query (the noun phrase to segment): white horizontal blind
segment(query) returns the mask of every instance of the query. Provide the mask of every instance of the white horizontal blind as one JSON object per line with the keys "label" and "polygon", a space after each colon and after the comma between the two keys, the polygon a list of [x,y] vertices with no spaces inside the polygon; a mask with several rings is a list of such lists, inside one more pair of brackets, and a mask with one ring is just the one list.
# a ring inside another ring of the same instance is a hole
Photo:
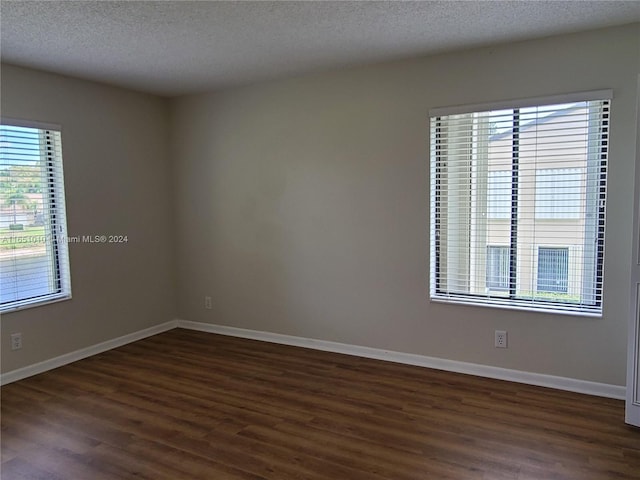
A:
{"label": "white horizontal blind", "polygon": [[434,116],[431,120],[431,298],[437,300],[599,315],[602,311],[602,295],[607,161],[609,133],[609,99],[577,101],[572,97],[572,102],[518,107]]}
{"label": "white horizontal blind", "polygon": [[0,128],[0,310],[5,311],[70,297],[71,292],[67,240],[62,156],[60,131],[48,129],[3,124]]}

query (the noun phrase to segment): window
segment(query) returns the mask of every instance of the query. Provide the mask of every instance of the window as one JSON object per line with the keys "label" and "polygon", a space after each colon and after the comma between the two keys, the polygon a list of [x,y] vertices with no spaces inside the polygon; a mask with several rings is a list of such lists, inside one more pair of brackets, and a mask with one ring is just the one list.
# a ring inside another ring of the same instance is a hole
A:
{"label": "window", "polygon": [[[606,185],[609,127],[610,90],[542,99],[518,101],[489,106],[443,108],[431,110],[431,240],[430,296],[433,300],[440,301],[595,315],[602,314]],[[561,244],[562,248],[538,246]]]}
{"label": "window", "polygon": [[538,265],[537,292],[560,293],[568,293],[568,282],[569,248],[547,248],[539,247],[538,252]]}
{"label": "window", "polygon": [[0,311],[8,311],[71,297],[68,251],[66,238],[66,224],[61,139],[59,128],[40,125],[36,127],[19,122],[2,121],[0,131]]}
{"label": "window", "polygon": [[510,263],[509,258],[509,246],[487,246],[486,282],[486,285],[489,290],[496,290],[500,291],[504,290],[508,290],[509,284],[509,267]]}
{"label": "window", "polygon": [[554,169],[540,169],[536,171],[536,184],[535,215],[537,219],[581,219],[582,180],[584,176],[580,168]]}
{"label": "window", "polygon": [[487,210],[488,218],[493,219],[509,219],[511,212],[511,172],[508,170],[500,170],[498,171],[489,171],[488,176],[488,199]]}

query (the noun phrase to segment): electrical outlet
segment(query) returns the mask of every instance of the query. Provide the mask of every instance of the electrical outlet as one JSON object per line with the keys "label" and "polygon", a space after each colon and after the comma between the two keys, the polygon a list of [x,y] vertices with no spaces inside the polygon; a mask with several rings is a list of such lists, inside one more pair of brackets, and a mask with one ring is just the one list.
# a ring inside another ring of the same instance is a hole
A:
{"label": "electrical outlet", "polygon": [[212,309],[212,297],[208,296],[206,296],[205,299],[205,309]]}
{"label": "electrical outlet", "polygon": [[13,350],[17,350],[22,348],[22,334],[20,333],[14,333],[13,335],[12,333],[10,337],[11,341],[11,349]]}
{"label": "electrical outlet", "polygon": [[497,348],[506,348],[508,347],[507,338],[507,331],[500,330],[496,330],[495,333],[494,346]]}

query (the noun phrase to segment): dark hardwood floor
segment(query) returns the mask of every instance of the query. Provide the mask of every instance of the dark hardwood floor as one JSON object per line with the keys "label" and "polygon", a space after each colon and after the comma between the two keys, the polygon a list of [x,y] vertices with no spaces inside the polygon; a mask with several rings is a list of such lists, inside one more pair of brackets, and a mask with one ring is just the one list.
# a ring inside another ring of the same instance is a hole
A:
{"label": "dark hardwood floor", "polygon": [[1,388],[2,479],[248,479],[396,479],[538,479],[640,479],[640,431],[623,424],[624,404],[619,401],[367,359],[184,330],[173,330]]}

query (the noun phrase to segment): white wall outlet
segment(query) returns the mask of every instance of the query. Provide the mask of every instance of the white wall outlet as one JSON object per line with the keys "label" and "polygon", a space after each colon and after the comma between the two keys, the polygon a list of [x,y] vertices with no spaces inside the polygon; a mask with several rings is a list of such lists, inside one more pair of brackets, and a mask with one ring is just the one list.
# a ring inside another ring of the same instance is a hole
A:
{"label": "white wall outlet", "polygon": [[11,349],[13,350],[17,350],[22,348],[22,334],[20,333],[14,333],[13,335],[12,333],[10,337],[11,341]]}
{"label": "white wall outlet", "polygon": [[507,331],[500,330],[496,330],[495,333],[494,346],[497,348],[506,348],[508,347],[507,338]]}
{"label": "white wall outlet", "polygon": [[212,309],[212,297],[208,296],[205,296],[205,309]]}

